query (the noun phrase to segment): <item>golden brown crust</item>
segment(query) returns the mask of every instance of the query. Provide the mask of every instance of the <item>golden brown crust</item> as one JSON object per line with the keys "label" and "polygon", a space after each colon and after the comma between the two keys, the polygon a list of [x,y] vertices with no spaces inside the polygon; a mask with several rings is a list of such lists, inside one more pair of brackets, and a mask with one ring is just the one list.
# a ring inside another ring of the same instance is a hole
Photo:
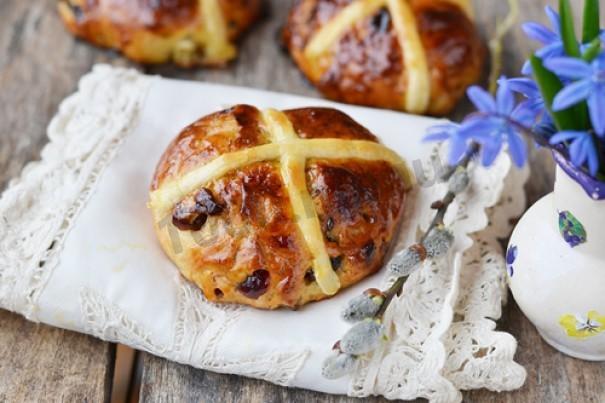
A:
{"label": "golden brown crust", "polygon": [[[208,299],[217,301],[238,302],[261,307],[297,306],[306,271],[311,265],[311,259],[293,221],[289,200],[281,179],[278,168],[274,163],[264,162],[245,167],[212,183],[208,187],[224,209],[224,213],[217,217],[213,225],[226,230],[216,238],[184,253],[190,253],[189,262],[198,270],[193,270],[190,279],[200,286]],[[258,270],[266,270],[269,274],[269,287],[264,293],[261,288],[257,292],[262,294],[256,298],[250,298],[238,288],[251,275]]]}
{"label": "golden brown crust", "polygon": [[431,90],[431,114],[445,114],[449,113],[468,86],[479,80],[483,66],[485,49],[480,40],[474,24],[468,18],[457,6],[446,1],[440,1],[415,0],[415,7],[420,35],[424,45],[431,70],[432,85]]}
{"label": "golden brown crust", "polygon": [[216,0],[219,12],[226,24],[225,38],[219,38],[226,43],[213,55],[206,54],[209,41],[216,41],[215,34],[207,33],[202,7],[203,2],[209,0],[176,0],[172,1],[132,0],[60,0],[58,4],[60,14],[68,30],[75,35],[100,46],[120,50],[130,59],[143,63],[162,63],[172,61],[181,66],[186,67],[197,65],[221,65],[235,56],[231,42],[241,35],[260,15],[261,0]]}
{"label": "golden brown crust", "polygon": [[187,126],[168,147],[159,163],[152,185],[152,190],[156,190],[164,180],[173,178],[196,166],[203,164],[222,154],[228,153],[266,143],[266,139],[260,128],[260,113],[257,108],[247,105],[238,105],[233,108],[208,115]]}
{"label": "golden brown crust", "polygon": [[[304,50],[315,34],[346,7],[352,4],[354,0],[301,0],[293,7],[283,34],[284,42],[296,62],[306,76],[329,98],[350,103],[393,109],[405,110],[405,95],[407,87],[405,72],[406,56],[403,51],[393,23],[391,12],[386,5],[380,8],[373,14],[359,20],[342,35],[330,49],[329,53],[316,60],[310,59]],[[431,88],[427,113],[435,115],[447,114],[463,94],[466,87],[480,78],[484,60],[485,50],[474,24],[460,7],[445,0],[411,0],[409,4],[415,18],[420,40],[425,51],[428,65]],[[319,65],[320,77],[314,78]]]}
{"label": "golden brown crust", "polygon": [[302,108],[284,111],[285,114],[292,124],[297,136],[304,139],[319,138],[335,138],[351,140],[365,140],[377,142],[376,137],[368,130],[359,124],[346,114],[338,110],[331,108],[324,108],[315,107],[311,108]]}
{"label": "golden brown crust", "polygon": [[[313,256],[297,226],[288,192],[280,172],[280,160],[245,165],[202,186],[180,202],[185,206],[194,205],[199,192],[210,196],[219,209],[208,217],[198,231],[179,231],[171,222],[170,217],[155,225],[162,246],[186,278],[198,285],[210,301],[233,302],[271,309],[283,306],[293,308],[327,297],[315,281],[313,273]],[[342,288],[348,287],[379,269],[392,241],[402,214],[407,187],[398,171],[387,162],[352,159],[308,159],[306,166],[306,186],[319,220],[327,251]],[[255,107],[240,105],[230,109],[204,117],[186,128],[168,147],[157,168],[151,188],[156,192],[165,184],[221,155],[267,143],[269,137],[260,112]],[[284,111],[300,139],[331,138],[377,142],[375,136],[342,112],[326,108],[303,108]]]}
{"label": "golden brown crust", "polygon": [[388,250],[401,214],[405,196],[405,192],[398,174],[390,165],[384,162],[334,161],[319,160],[309,162],[307,170],[307,180],[323,230],[329,253],[334,262],[338,262],[340,271],[339,275],[343,283],[352,284],[379,269]]}

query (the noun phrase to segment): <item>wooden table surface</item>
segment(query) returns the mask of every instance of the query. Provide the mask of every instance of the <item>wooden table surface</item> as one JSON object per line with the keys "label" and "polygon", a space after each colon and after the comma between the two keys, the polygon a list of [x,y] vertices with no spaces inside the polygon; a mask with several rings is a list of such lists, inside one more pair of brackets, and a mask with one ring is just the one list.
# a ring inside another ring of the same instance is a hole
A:
{"label": "wooden table surface", "polygon": [[[45,128],[63,98],[75,90],[79,77],[91,69],[94,63],[103,62],[119,65],[132,65],[115,53],[97,49],[73,39],[64,30],[55,11],[56,0],[0,0],[0,190],[30,161],[37,159],[46,141]],[[16,315],[0,310],[0,402],[55,400],[100,402],[109,400],[116,347],[90,337],[27,322]],[[485,391],[464,392],[466,402],[605,402],[605,363],[589,363],[567,357],[557,352],[542,341],[536,331],[511,300],[498,327],[511,333],[520,341],[516,359],[529,371],[526,383],[519,391],[501,394]],[[140,364],[142,369],[140,396],[141,401],[263,402],[352,402],[358,400],[278,387],[265,382],[198,370],[141,353]],[[319,96],[305,81],[278,46],[276,40],[278,30],[286,15],[291,0],[268,0],[267,15],[243,41],[238,61],[225,70],[182,70],[167,66],[148,68],[136,67],[153,74],[247,86],[314,96]],[[531,203],[552,188],[553,166],[546,155],[538,153],[532,159],[533,174],[526,189]],[[532,46],[517,27],[505,40],[505,73],[515,75]],[[476,0],[477,19],[484,37],[490,38],[497,22],[507,13],[506,2],[502,0]],[[542,0],[521,0],[521,18],[544,21],[543,6],[554,1]],[[463,103],[452,118],[458,117],[469,107]],[[386,401],[380,398],[369,398],[368,402]],[[580,0],[571,2],[579,7]]]}

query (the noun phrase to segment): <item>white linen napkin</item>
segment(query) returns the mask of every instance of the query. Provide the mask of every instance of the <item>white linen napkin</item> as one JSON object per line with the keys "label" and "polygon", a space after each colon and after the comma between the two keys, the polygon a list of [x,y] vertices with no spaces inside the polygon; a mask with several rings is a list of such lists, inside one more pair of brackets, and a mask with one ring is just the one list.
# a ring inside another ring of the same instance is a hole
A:
{"label": "white linen napkin", "polygon": [[[420,178],[423,169],[427,171],[423,186],[418,186],[407,212],[400,245],[410,241],[431,219],[430,203],[443,195],[445,185],[433,182],[436,153],[420,142],[426,128],[437,121],[433,119],[245,88],[164,79],[142,75],[134,71],[100,65],[83,78],[78,92],[64,101],[49,127],[49,143],[42,152],[42,160],[26,167],[21,177],[13,181],[0,200],[0,306],[37,321],[121,343],[203,369],[264,379],[278,384],[354,396],[380,394],[389,398],[412,399],[418,397],[445,402],[462,400],[459,389],[486,387],[495,390],[510,390],[522,386],[526,372],[512,360],[517,342],[508,334],[494,331],[495,323],[487,318],[498,318],[505,295],[505,266],[497,239],[510,231],[508,219],[522,213],[524,206],[523,184],[528,172],[511,170],[510,160],[503,155],[492,169],[474,168],[471,190],[457,202],[445,218],[457,234],[455,249],[443,262],[414,274],[386,316],[391,341],[365,361],[353,376],[332,382],[321,377],[321,363],[348,327],[338,316],[345,302],[366,288],[384,286],[383,271],[326,301],[313,303],[297,311],[265,311],[239,306],[224,306],[208,303],[198,289],[184,281],[158,245],[146,205],[149,185],[156,164],[168,143],[187,125],[203,115],[240,103],[283,109],[305,106],[334,106],[349,114],[410,162]],[[482,356],[474,354],[477,348],[485,349]]]}

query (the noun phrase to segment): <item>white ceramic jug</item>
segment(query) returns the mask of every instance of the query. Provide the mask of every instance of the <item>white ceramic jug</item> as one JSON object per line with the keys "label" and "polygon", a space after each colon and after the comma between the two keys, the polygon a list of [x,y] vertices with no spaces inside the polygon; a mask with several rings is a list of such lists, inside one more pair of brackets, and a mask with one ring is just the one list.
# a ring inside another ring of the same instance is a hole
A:
{"label": "white ceramic jug", "polygon": [[581,359],[601,361],[605,359],[605,183],[599,182],[574,167],[559,154],[553,153],[558,165],[554,192],[541,199],[530,208],[518,223],[511,238],[506,256],[510,288],[518,305],[548,343],[562,352]]}

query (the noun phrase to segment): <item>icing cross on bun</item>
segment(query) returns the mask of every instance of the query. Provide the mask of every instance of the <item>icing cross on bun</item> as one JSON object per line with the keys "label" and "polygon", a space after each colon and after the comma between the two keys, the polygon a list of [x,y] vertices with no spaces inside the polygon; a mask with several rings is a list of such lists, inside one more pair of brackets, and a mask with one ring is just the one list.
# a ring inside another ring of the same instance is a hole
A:
{"label": "icing cross on bun", "polygon": [[159,162],[151,187],[149,205],[153,214],[156,232],[163,248],[185,277],[200,287],[209,300],[220,302],[236,302],[262,308],[295,307],[331,296],[379,269],[396,233],[403,211],[406,194],[412,184],[412,176],[407,165],[395,152],[380,144],[375,136],[344,113],[331,108],[306,108],[281,111],[270,109],[263,111],[249,105],[240,105],[203,117],[189,126],[170,144]]}
{"label": "icing cross on bun", "polygon": [[99,46],[120,50],[127,57],[138,62],[150,64],[163,63],[172,61],[179,66],[188,67],[203,65],[222,65],[235,58],[238,53],[233,42],[259,17],[262,0],[59,0],[58,5],[59,12],[68,30],[75,35]]}
{"label": "icing cross on bun", "polygon": [[351,103],[406,111],[421,114],[443,115],[449,113],[468,87],[480,78],[484,62],[485,50],[473,21],[472,8],[468,0],[300,0],[293,6],[283,33],[284,44],[304,74],[328,98]]}

